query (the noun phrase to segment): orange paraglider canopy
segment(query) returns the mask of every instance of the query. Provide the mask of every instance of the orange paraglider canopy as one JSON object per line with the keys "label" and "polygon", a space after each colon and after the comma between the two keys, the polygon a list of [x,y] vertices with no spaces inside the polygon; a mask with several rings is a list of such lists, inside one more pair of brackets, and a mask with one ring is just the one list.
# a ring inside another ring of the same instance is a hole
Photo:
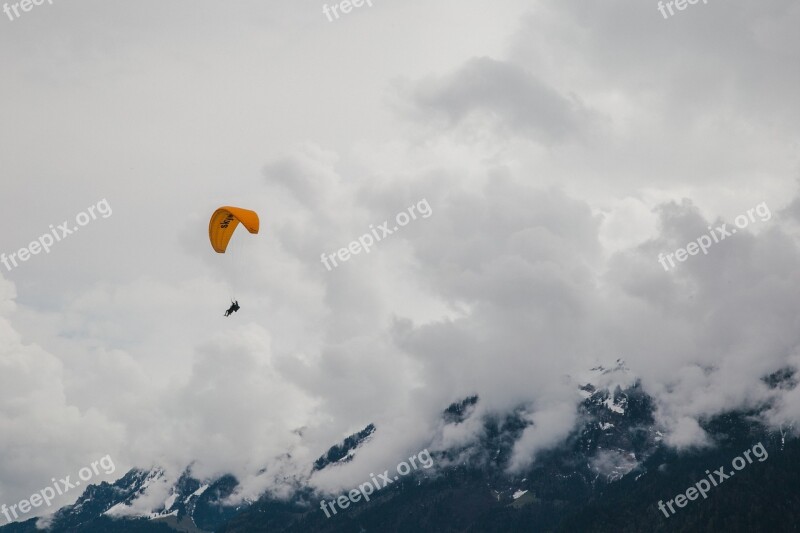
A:
{"label": "orange paraglider canopy", "polygon": [[224,253],[233,234],[240,222],[251,234],[257,234],[259,230],[259,218],[256,212],[241,208],[228,206],[224,206],[217,209],[213,214],[210,220],[209,227],[209,238],[212,246],[217,253]]}

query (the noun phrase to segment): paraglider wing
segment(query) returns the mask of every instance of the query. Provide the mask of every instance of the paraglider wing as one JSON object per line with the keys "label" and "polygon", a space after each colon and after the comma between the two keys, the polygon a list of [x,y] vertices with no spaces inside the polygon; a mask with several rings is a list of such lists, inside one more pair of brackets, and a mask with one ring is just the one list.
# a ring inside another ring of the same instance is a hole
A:
{"label": "paraglider wing", "polygon": [[212,246],[217,253],[224,253],[235,230],[240,222],[251,234],[257,234],[259,230],[259,219],[257,213],[250,210],[228,206],[224,206],[217,209],[212,216],[209,225],[209,238]]}

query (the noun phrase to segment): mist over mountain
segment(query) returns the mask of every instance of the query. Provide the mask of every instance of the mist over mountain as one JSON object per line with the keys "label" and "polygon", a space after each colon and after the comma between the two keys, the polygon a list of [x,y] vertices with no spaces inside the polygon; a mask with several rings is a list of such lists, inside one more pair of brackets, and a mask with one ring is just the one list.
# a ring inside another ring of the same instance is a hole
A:
{"label": "mist over mountain", "polygon": [[[578,407],[578,423],[565,442],[541,454],[531,468],[521,472],[509,472],[513,448],[530,422],[522,408],[481,418],[482,437],[468,446],[430,451],[431,466],[373,492],[369,501],[353,502],[333,515],[319,507],[323,500],[335,500],[338,494],[324,494],[301,482],[286,498],[267,493],[254,500],[230,503],[239,482],[231,474],[204,480],[193,478],[189,467],[169,489],[169,496],[144,513],[132,511],[136,499],[147,499],[148,490],[165,477],[163,469],[133,469],[115,482],[89,486],[75,504],[60,509],[50,520],[38,523],[54,533],[108,531],[183,532],[314,531],[331,532],[384,530],[395,531],[661,531],[741,529],[745,523],[750,530],[789,531],[798,517],[797,494],[777,487],[796,486],[800,443],[790,428],[775,433],[758,422],[759,412],[731,412],[710,418],[701,424],[715,442],[711,447],[681,452],[666,446],[653,416],[654,403],[634,377],[632,386],[599,388],[588,382],[579,386],[585,398]],[[758,442],[768,451],[732,481],[716,488],[707,498],[666,517],[656,506],[708,476],[702,472],[725,464]],[[378,429],[371,424],[332,447],[313,463],[312,473],[341,467],[365,449]],[[481,398],[471,395],[441,411],[443,428],[467,423],[474,415]],[[630,372],[621,360],[613,368],[595,367],[590,373],[602,381],[630,382]],[[795,373],[787,370],[763,378],[773,388],[796,386]],[[37,532],[37,519],[0,528],[0,532]],[[764,513],[764,508],[784,508],[785,514]]]}

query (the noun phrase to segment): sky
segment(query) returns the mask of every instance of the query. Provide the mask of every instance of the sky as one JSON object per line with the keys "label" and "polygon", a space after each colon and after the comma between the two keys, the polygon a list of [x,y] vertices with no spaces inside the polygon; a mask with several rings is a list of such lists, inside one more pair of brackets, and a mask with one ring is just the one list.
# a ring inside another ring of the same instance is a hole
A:
{"label": "sky", "polygon": [[[800,86],[800,5],[790,0],[700,2],[665,18],[654,1],[524,0],[378,0],[328,21],[319,2],[143,0],[135,3],[53,0],[14,17],[0,13],[0,200],[7,227],[0,235],[0,252],[8,256],[54,230],[60,241],[10,268],[0,264],[0,503],[11,504],[109,455],[115,472],[98,472],[91,482],[112,481],[132,467],[163,466],[171,480],[189,466],[200,479],[231,472],[243,482],[239,498],[292,492],[287,477],[330,492],[350,487],[420,451],[466,446],[480,436],[480,418],[520,407],[532,423],[515,446],[510,473],[533,465],[539,452],[562,443],[577,422],[578,388],[589,368],[621,359],[657,403],[657,419],[669,445],[681,449],[714,445],[697,421],[729,409],[766,406],[763,422],[784,429],[800,418],[800,392],[768,389],[761,378],[780,369],[800,367],[799,254]],[[258,236],[239,229],[225,254],[213,253],[205,230],[211,213],[222,204],[255,209],[262,220]],[[348,466],[310,476],[310,466],[327,448],[372,422],[379,430]],[[481,398],[471,422],[455,428],[441,424],[442,409],[474,393]],[[372,247],[326,268],[323,260],[368,234],[376,237]],[[27,515],[46,514],[80,496],[77,489]],[[167,482],[137,504],[141,510],[164,501]],[[705,250],[681,259],[675,251],[704,237]],[[240,301],[240,312],[223,318],[230,299]],[[415,212],[404,226],[395,216]]]}

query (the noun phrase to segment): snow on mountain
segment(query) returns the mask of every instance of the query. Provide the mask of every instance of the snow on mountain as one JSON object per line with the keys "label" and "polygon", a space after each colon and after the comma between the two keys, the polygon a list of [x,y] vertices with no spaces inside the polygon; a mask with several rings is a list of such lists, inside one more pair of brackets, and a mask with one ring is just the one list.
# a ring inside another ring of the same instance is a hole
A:
{"label": "snow on mountain", "polygon": [[[575,385],[584,397],[578,407],[580,422],[566,442],[558,448],[541,454],[531,468],[518,478],[506,472],[514,445],[526,427],[533,423],[528,415],[530,406],[523,406],[510,412],[475,415],[480,398],[474,395],[452,404],[441,413],[445,430],[467,424],[472,428],[481,428],[476,441],[464,441],[458,449],[431,449],[437,468],[408,480],[408,484],[423,489],[432,480],[455,475],[453,483],[458,487],[458,472],[472,471],[485,478],[484,488],[495,502],[525,506],[540,502],[539,495],[591,491],[599,483],[616,483],[632,472],[641,477],[643,462],[658,448],[662,435],[654,426],[652,403],[622,361],[611,368],[596,367],[586,374],[595,381],[580,381]],[[302,486],[287,500],[278,500],[266,495],[255,502],[245,500],[236,506],[224,503],[238,488],[238,480],[229,474],[216,479],[200,480],[193,478],[189,467],[176,482],[167,482],[162,469],[154,468],[149,471],[134,469],[113,484],[90,486],[74,505],[60,509],[51,522],[55,531],[69,531],[83,523],[91,523],[101,518],[152,521],[193,532],[215,531],[233,519],[246,523],[267,512],[279,512],[286,516],[305,513],[309,502],[320,497]],[[333,446],[312,465],[312,471],[335,468],[352,460],[362,447],[369,445],[378,429],[371,424]],[[402,491],[403,481],[394,486]]]}

